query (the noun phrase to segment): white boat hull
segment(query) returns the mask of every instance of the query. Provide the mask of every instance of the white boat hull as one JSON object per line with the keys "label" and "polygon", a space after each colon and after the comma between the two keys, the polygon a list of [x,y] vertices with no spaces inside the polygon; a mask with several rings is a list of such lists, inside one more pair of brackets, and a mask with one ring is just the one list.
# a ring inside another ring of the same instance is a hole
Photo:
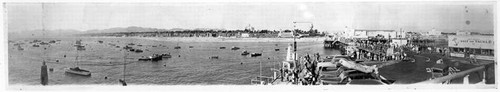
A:
{"label": "white boat hull", "polygon": [[85,76],[89,76],[92,74],[89,72],[81,71],[77,71],[69,69],[70,68],[66,68],[65,71],[67,73],[79,75]]}

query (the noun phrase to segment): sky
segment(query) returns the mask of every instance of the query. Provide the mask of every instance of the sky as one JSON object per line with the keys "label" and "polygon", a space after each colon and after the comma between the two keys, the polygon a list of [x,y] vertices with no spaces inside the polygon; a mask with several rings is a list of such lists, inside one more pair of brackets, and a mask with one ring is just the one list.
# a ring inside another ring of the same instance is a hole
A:
{"label": "sky", "polygon": [[[96,29],[106,29],[116,27],[124,27],[135,26],[167,29],[176,28],[192,29],[197,28],[238,29],[243,29],[249,25],[257,29],[279,30],[290,29],[294,28],[294,22],[309,22],[313,23],[315,29],[326,32],[336,32],[344,30],[346,27],[352,29],[397,30],[402,29],[408,31],[429,31],[433,29],[445,32],[455,32],[459,30],[471,31],[485,33],[493,33],[494,27],[494,17],[496,12],[494,2],[190,2],[172,2],[168,3],[42,3],[6,3],[8,32],[42,29],[52,30],[61,29],[74,29],[82,31]],[[298,23],[296,28],[305,29],[309,28],[311,24],[307,23]],[[467,20],[471,22],[468,26],[466,23]]]}

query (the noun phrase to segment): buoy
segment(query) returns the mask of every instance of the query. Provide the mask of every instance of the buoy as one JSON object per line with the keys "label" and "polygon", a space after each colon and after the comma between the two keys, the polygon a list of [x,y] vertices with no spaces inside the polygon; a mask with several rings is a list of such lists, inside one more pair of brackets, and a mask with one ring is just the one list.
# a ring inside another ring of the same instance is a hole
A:
{"label": "buoy", "polygon": [[53,68],[48,68],[50,69],[48,70],[52,72],[53,70]]}
{"label": "buoy", "polygon": [[65,57],[66,57],[66,55],[62,56]]}
{"label": "buoy", "polygon": [[56,62],[59,62],[59,60],[56,60]]}
{"label": "buoy", "polygon": [[244,64],[242,63],[241,61],[240,65]]}
{"label": "buoy", "polygon": [[166,67],[166,64],[162,65],[165,67]]}
{"label": "buoy", "polygon": [[104,77],[104,79],[108,79],[108,77]]}

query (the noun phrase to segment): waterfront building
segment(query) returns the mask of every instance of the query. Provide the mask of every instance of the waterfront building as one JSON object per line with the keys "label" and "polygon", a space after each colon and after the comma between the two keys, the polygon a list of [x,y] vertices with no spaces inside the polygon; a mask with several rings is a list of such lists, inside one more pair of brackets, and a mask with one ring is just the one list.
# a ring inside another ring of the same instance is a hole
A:
{"label": "waterfront building", "polygon": [[450,51],[450,56],[476,59],[487,60],[494,60],[494,36],[473,35],[457,35],[455,36],[448,36],[448,46],[451,52]]}
{"label": "waterfront building", "polygon": [[429,31],[425,34],[423,35],[430,36],[440,36],[442,33],[442,31],[438,31],[435,29],[431,29],[433,30]]}

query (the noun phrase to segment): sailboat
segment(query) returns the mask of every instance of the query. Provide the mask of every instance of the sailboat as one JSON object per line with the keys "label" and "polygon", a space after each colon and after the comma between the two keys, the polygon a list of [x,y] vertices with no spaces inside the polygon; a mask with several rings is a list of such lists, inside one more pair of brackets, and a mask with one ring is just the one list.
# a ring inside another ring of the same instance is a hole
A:
{"label": "sailboat", "polygon": [[[78,68],[78,61],[79,63],[78,58],[78,51],[82,49],[79,49],[82,47],[77,46],[77,55],[75,59],[76,63],[77,63],[76,67],[68,68],[65,69],[65,73],[73,74],[77,75],[86,76],[90,76],[91,74],[91,72],[87,70],[83,69],[82,70],[79,66]],[[76,42],[77,45],[81,45],[81,40],[80,40]]]}

